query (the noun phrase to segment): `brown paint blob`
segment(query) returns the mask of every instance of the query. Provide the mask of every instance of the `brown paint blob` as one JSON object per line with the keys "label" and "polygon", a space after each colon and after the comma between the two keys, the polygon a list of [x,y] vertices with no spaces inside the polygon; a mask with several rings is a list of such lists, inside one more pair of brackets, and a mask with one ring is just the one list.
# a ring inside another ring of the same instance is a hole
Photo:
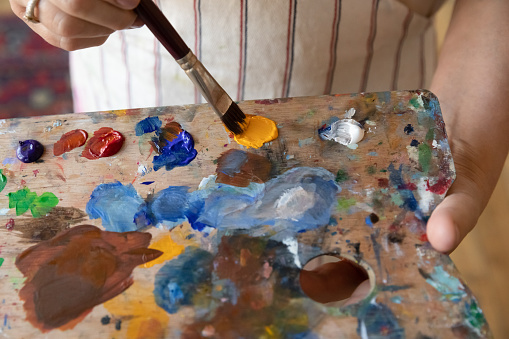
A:
{"label": "brown paint blob", "polygon": [[263,183],[268,180],[272,169],[272,164],[268,159],[262,156],[255,154],[239,150],[232,149],[222,153],[218,159],[216,171],[217,176],[216,181],[217,182],[239,187],[247,187],[251,182],[258,183]]}
{"label": "brown paint blob", "polygon": [[153,148],[159,155],[163,152],[159,151],[169,142],[173,141],[183,130],[180,124],[176,122],[169,122],[163,127],[159,133],[157,138],[153,138],[150,142]]}
{"label": "brown paint blob", "polygon": [[16,219],[16,224],[15,231],[20,232],[20,236],[30,242],[37,242],[51,239],[60,232],[71,227],[73,225],[83,222],[88,219],[88,215],[83,211],[77,208],[71,207],[60,207],[56,206],[49,212],[45,215],[38,218],[26,218],[21,217]]}
{"label": "brown paint blob", "polygon": [[85,147],[85,149],[82,153],[82,156],[90,160],[94,160],[99,158],[112,156],[118,152],[121,148],[124,142],[125,138],[120,132],[116,131],[111,128],[107,127],[103,127],[98,130],[94,132],[94,136],[90,138]]}
{"label": "brown paint blob", "polygon": [[66,133],[61,136],[60,140],[55,143],[53,147],[53,153],[55,156],[59,156],[76,148],[84,145],[88,137],[88,133],[81,129],[77,129]]}
{"label": "brown paint blob", "polygon": [[80,225],[64,231],[50,240],[42,242],[26,250],[17,257],[15,264],[26,278],[24,285],[19,294],[24,303],[28,321],[44,333],[56,328],[65,329],[73,327],[96,306],[116,296],[126,290],[133,282],[131,274],[135,267],[159,257],[163,252],[147,248],[151,239],[150,233],[132,232],[119,233],[103,231],[93,225]]}

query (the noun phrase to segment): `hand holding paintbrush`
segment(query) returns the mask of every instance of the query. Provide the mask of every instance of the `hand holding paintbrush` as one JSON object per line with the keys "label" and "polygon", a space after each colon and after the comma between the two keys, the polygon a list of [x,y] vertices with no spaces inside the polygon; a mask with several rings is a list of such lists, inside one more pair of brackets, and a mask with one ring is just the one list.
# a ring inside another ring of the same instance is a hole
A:
{"label": "hand holding paintbrush", "polygon": [[175,59],[193,82],[213,109],[219,116],[226,127],[235,134],[241,134],[243,131],[243,124],[245,119],[245,115],[238,106],[215,80],[210,74],[185,43],[168,20],[152,0],[141,0],[139,5],[135,10],[139,17],[152,32],[155,36]]}

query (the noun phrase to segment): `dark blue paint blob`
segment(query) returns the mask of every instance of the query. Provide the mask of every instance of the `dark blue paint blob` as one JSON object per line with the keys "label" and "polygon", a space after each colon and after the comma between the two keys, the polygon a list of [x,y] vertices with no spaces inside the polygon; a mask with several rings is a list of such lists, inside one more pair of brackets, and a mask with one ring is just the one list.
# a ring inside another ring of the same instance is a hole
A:
{"label": "dark blue paint blob", "polygon": [[186,212],[188,209],[188,187],[171,186],[157,193],[156,193],[154,197],[148,201],[142,206],[140,211],[134,217],[138,227],[142,227],[150,225],[156,225],[160,222],[169,222],[173,224],[180,224],[186,220]]}
{"label": "dark blue paint blob", "polygon": [[414,132],[414,129],[412,125],[410,124],[409,124],[405,126],[404,129],[404,133],[408,135],[413,132]]}
{"label": "dark blue paint blob", "polygon": [[131,184],[125,186],[118,182],[113,183],[102,184],[96,187],[92,193],[89,201],[86,207],[86,211],[91,219],[102,218],[102,224],[107,231],[122,232],[135,231],[139,229],[134,221],[135,214],[144,202],[135,189]]}
{"label": "dark blue paint blob", "polygon": [[158,131],[159,131],[162,125],[162,121],[157,117],[148,117],[138,122],[135,127],[136,136],[140,136],[144,134],[153,132]]}
{"label": "dark blue paint blob", "polygon": [[413,139],[410,144],[410,146],[414,147],[418,147],[419,143],[420,144],[417,140]]}
{"label": "dark blue paint blob", "polygon": [[120,319],[117,319],[115,323],[115,328],[118,332],[119,331],[121,330],[121,326],[122,322]]}
{"label": "dark blue paint blob", "polygon": [[154,181],[144,181],[146,182],[142,182],[141,184],[146,185],[150,185],[154,183]]}
{"label": "dark blue paint blob", "polygon": [[[154,297],[157,304],[159,306],[171,314],[176,313],[181,306],[189,305],[193,305],[193,297],[197,291],[196,287],[203,284],[211,285],[212,271],[213,255],[210,253],[201,249],[188,247],[184,252],[176,258],[166,263],[157,273],[155,277]],[[203,308],[207,308],[205,304]]]}
{"label": "dark blue paint blob", "polygon": [[35,140],[29,139],[30,140],[20,141],[19,145],[16,151],[17,158],[21,161],[25,163],[29,163],[37,161],[42,155],[44,151],[43,145],[39,142]]}
{"label": "dark blue paint blob", "polygon": [[[154,156],[153,163],[155,172],[164,166],[169,171],[170,170],[178,166],[184,166],[190,163],[196,156],[197,152],[194,148],[194,141],[191,135],[187,131],[183,131],[178,134],[176,138],[170,141],[166,140],[164,146],[159,148],[160,155]],[[158,140],[156,137],[156,143]]]}
{"label": "dark blue paint blob", "polygon": [[365,333],[361,337],[371,338],[376,338],[405,339],[405,331],[399,324],[396,318],[390,308],[383,304],[377,303],[367,303],[358,311],[358,322],[357,333],[361,336],[361,333]]}
{"label": "dark blue paint blob", "polygon": [[106,325],[110,323],[111,319],[107,314],[106,317],[105,315],[102,319],[101,317],[101,323],[102,325]]}

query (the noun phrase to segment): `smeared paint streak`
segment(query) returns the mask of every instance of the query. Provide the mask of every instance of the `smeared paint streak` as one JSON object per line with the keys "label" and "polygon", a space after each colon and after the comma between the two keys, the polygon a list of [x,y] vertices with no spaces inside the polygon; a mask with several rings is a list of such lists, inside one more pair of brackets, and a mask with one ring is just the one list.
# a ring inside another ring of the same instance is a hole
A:
{"label": "smeared paint streak", "polygon": [[351,207],[355,206],[357,202],[356,201],[354,198],[339,198],[337,202],[337,207],[338,211],[348,211],[350,208]]}
{"label": "smeared paint streak", "polygon": [[[166,329],[170,318],[167,313],[156,304],[154,296],[152,292],[152,286],[143,285],[139,282],[135,281],[132,286],[121,294],[103,304],[104,307],[115,316],[128,319],[126,338],[139,339],[156,339],[169,337],[166,333]],[[115,321],[115,330],[119,330],[122,324]]]}
{"label": "smeared paint streak", "polygon": [[251,115],[246,115],[244,131],[240,134],[235,136],[234,138],[236,142],[248,148],[260,148],[264,144],[273,140],[278,137],[278,130],[275,122],[267,118],[261,116]]}
{"label": "smeared paint streak", "polygon": [[251,182],[258,183],[265,183],[268,179],[272,166],[269,160],[265,157],[239,150],[232,149],[222,153],[218,159],[216,171],[216,182],[239,187],[247,187]]}
{"label": "smeared paint streak", "polygon": [[17,163],[18,161],[18,159],[16,158],[5,158],[2,163],[4,166],[9,165],[13,165]]}
{"label": "smeared paint streak", "polygon": [[[171,314],[178,312],[184,306],[195,306],[195,320],[184,328],[181,337],[200,337],[203,332],[212,333],[218,338],[229,337],[241,338],[246,337],[264,337],[268,333],[280,334],[282,325],[288,337],[303,338],[309,335],[309,320],[303,303],[291,301],[304,297],[300,289],[298,279],[299,269],[294,264],[294,256],[281,242],[242,235],[222,237],[215,256],[208,252],[198,248],[188,247],[185,252],[178,257],[166,263],[156,275],[154,294],[157,304]],[[266,312],[274,307],[283,308],[285,312]]]}
{"label": "smeared paint streak", "polygon": [[412,190],[416,188],[416,185],[411,183],[405,183],[403,180],[403,165],[400,165],[398,170],[396,170],[393,163],[391,163],[388,168],[390,184],[398,189],[398,191],[391,195],[392,202],[399,207],[403,207],[408,210],[412,211],[412,212],[417,210],[419,206],[417,201],[412,191]]}
{"label": "smeared paint streak", "polygon": [[181,254],[185,250],[185,246],[175,243],[172,239],[170,235],[165,235],[164,237],[153,243],[148,248],[158,250],[163,253],[160,257],[150,262],[144,264],[144,268],[149,268],[155,265],[163,263],[176,257]]}
{"label": "smeared paint streak", "polygon": [[19,145],[16,151],[16,155],[18,159],[24,163],[31,163],[37,161],[41,157],[44,152],[44,146],[37,140],[30,139],[23,141],[19,141]]}
{"label": "smeared paint streak", "polygon": [[146,182],[142,182],[141,184],[146,185],[150,185],[154,183],[154,181],[144,181]]}
{"label": "smeared paint streak", "polygon": [[309,145],[313,143],[314,143],[314,138],[312,137],[308,137],[310,138],[303,139],[299,139],[298,143],[299,147],[301,147]]}
{"label": "smeared paint streak", "polygon": [[0,192],[4,189],[7,183],[7,177],[3,174],[3,170],[1,168],[0,170]]}
{"label": "smeared paint streak", "polygon": [[89,139],[85,146],[85,150],[82,152],[82,156],[90,160],[94,160],[105,157],[109,157],[115,155],[121,148],[124,142],[125,138],[120,132],[116,131],[111,128],[107,127],[103,127],[96,131],[95,130],[93,137]]}
{"label": "smeared paint streak", "polygon": [[133,269],[137,266],[161,256],[161,252],[147,248],[151,238],[149,233],[131,232],[121,234],[103,231],[92,225],[80,225],[60,233],[54,238],[31,247],[20,254],[14,263],[26,278],[24,286],[18,294],[24,302],[24,307],[27,313],[27,320],[34,326],[45,332],[61,327],[72,328],[97,305],[101,304],[126,290],[133,282],[131,275]]}
{"label": "smeared paint streak", "polygon": [[59,156],[76,148],[83,146],[88,138],[88,133],[84,130],[80,129],[76,129],[62,135],[59,141],[56,142],[53,146],[53,153],[55,156]]}
{"label": "smeared paint streak", "polygon": [[205,232],[210,232],[213,228],[224,229],[250,229],[267,225],[276,225],[289,231],[305,231],[326,224],[330,221],[331,212],[336,201],[336,194],[341,190],[334,181],[334,175],[322,168],[301,167],[292,169],[264,184],[251,183],[248,187],[238,187],[217,183],[215,175],[204,179],[200,185],[199,190],[188,193],[188,187],[171,186],[164,190],[157,193],[143,205],[136,217],[138,227],[160,224],[168,228],[172,228],[187,220],[194,229]]}
{"label": "smeared paint streak", "polygon": [[118,182],[113,183],[108,183],[97,186],[92,193],[89,201],[86,206],[86,211],[91,219],[102,218],[102,224],[108,231],[119,232],[135,231],[139,229],[134,221],[134,217],[139,208],[144,201],[138,194],[134,187],[130,184],[125,186]]}
{"label": "smeared paint streak", "polygon": [[427,144],[423,143],[418,145],[419,157],[418,155],[419,163],[421,166],[423,172],[428,172],[431,165],[432,156],[432,152],[430,147]]}
{"label": "smeared paint streak", "polygon": [[35,192],[31,192],[26,186],[24,188],[16,192],[12,192],[8,194],[9,200],[9,208],[15,208],[17,216],[23,214],[30,209],[31,213],[34,218],[37,218],[47,214],[50,211],[59,203],[59,199],[52,193],[46,192],[38,196]]}
{"label": "smeared paint streak", "polygon": [[60,232],[74,225],[85,221],[87,216],[85,212],[79,209],[72,207],[55,207],[46,215],[39,218],[16,218],[16,231],[21,233],[22,238],[31,242],[36,242],[48,240],[54,237]]}
{"label": "smeared paint streak", "polygon": [[357,333],[363,338],[378,338],[405,339],[405,330],[399,324],[397,319],[391,309],[384,304],[376,303],[374,301],[362,307],[361,308],[358,313],[358,322]]}
{"label": "smeared paint streak", "polygon": [[155,171],[159,170],[161,167],[165,167],[167,171],[179,166],[185,166],[195,159],[197,152],[194,148],[194,141],[191,135],[186,131],[181,128],[180,124],[174,122],[170,122],[162,129],[156,133],[156,137],[152,138],[152,145],[153,147],[159,155],[153,157],[153,166]]}
{"label": "smeared paint streak", "polygon": [[4,259],[5,258],[0,258],[0,267],[3,265]]}
{"label": "smeared paint streak", "polygon": [[462,298],[466,296],[465,288],[459,280],[459,279],[453,276],[446,272],[442,266],[436,266],[431,274],[426,273],[421,269],[419,269],[419,273],[425,278],[427,283],[434,287],[436,290],[442,294],[442,299],[451,301],[455,302],[459,302]]}
{"label": "smeared paint streak", "polygon": [[162,121],[157,117],[148,117],[136,123],[135,130],[136,136],[140,136],[144,134],[154,132],[160,130],[160,129],[162,125]]}

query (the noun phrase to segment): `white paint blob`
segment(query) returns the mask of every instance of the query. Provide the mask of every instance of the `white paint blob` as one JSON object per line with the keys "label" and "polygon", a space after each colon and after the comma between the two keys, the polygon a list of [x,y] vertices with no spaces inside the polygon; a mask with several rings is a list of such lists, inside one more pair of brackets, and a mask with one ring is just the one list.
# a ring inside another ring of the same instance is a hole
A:
{"label": "white paint blob", "polygon": [[314,193],[305,190],[300,186],[298,186],[287,190],[275,201],[274,206],[276,210],[278,217],[283,219],[298,220],[304,213],[315,205],[315,197]]}
{"label": "white paint blob", "polygon": [[324,131],[321,135],[324,139],[329,140],[333,140],[343,145],[347,145],[356,144],[362,140],[364,136],[364,128],[356,121],[352,119],[342,119],[335,122],[331,124],[329,131]]}

